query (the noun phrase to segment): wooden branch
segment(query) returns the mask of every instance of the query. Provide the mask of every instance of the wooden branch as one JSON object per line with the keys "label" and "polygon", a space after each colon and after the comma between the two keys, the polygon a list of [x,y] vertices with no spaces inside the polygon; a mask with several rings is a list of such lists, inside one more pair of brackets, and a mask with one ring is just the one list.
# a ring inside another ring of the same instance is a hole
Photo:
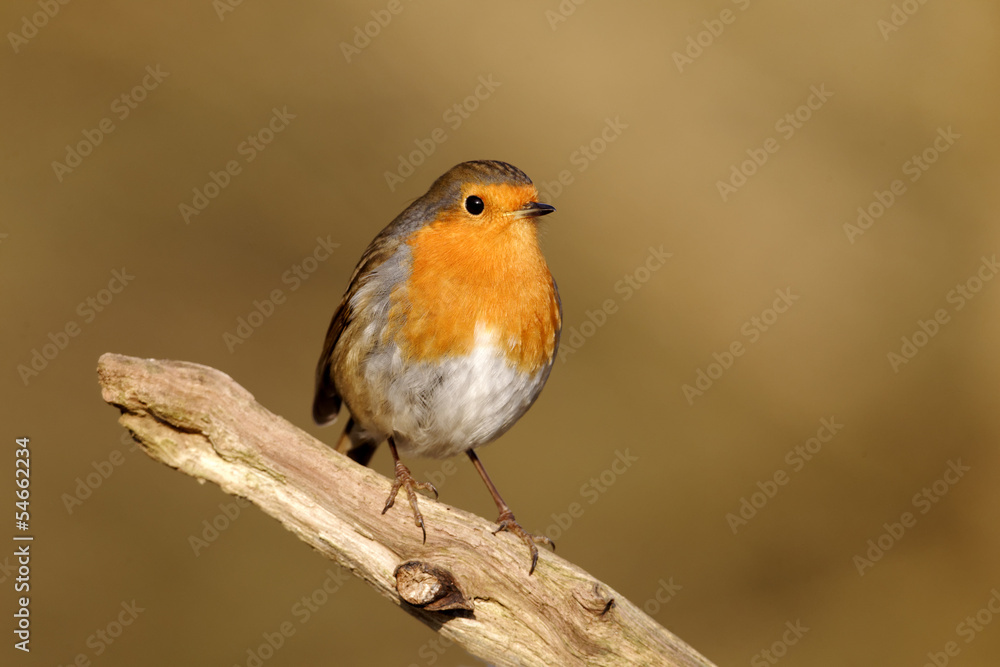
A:
{"label": "wooden branch", "polygon": [[497,665],[653,665],[708,666],[712,664],[615,591],[567,561],[543,549],[534,575],[528,576],[528,553],[522,541],[504,532],[493,536],[494,524],[479,517],[422,496],[420,504],[428,528],[426,545],[405,501],[384,515],[380,513],[391,483],[386,478],[336,452],[256,402],[253,396],[221,371],[188,362],[147,360],[105,353],[100,359],[98,370],[104,400],[122,410],[120,421],[151,457],[196,478],[219,484],[224,491],[249,499],[308,544],[370,584],[378,592],[472,654]]}

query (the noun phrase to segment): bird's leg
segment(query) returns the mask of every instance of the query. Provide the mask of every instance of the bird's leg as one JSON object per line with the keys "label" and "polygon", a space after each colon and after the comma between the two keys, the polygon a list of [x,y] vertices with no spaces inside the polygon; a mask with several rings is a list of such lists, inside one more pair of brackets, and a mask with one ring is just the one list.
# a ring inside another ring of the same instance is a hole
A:
{"label": "bird's leg", "polygon": [[529,577],[533,572],[537,564],[538,552],[535,542],[545,544],[555,550],[555,545],[553,541],[544,535],[536,535],[529,533],[520,526],[510,509],[500,495],[475,452],[471,449],[466,452],[479,473],[489,490],[499,511],[499,515],[497,520],[498,528],[492,533],[495,534],[501,531],[507,531],[519,537],[529,548],[531,555],[531,565],[529,571]]}
{"label": "bird's leg", "polygon": [[435,487],[429,483],[416,481],[412,476],[408,468],[400,461],[394,440],[391,436],[388,440],[388,444],[395,463],[395,479],[388,498],[382,513],[383,515],[393,506],[397,493],[401,487],[405,488],[415,519],[415,525],[421,528],[423,535],[423,541],[426,542],[426,532],[422,515],[418,509],[416,492],[418,489],[432,491],[437,499],[438,493]]}

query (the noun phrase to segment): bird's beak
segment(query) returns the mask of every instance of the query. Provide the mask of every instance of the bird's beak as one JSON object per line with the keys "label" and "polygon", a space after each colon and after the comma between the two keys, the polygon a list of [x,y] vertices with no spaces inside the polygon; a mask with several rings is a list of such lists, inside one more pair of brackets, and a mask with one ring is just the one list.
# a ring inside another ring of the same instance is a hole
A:
{"label": "bird's beak", "polygon": [[544,203],[536,202],[529,202],[520,209],[511,213],[511,215],[520,218],[530,217],[532,218],[546,215],[555,211],[555,207]]}

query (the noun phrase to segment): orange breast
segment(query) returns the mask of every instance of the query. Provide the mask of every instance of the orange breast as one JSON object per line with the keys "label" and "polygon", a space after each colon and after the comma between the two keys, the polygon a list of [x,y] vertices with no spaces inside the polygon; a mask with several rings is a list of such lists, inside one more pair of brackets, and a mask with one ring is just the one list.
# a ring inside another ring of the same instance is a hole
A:
{"label": "orange breast", "polygon": [[554,352],[556,335],[561,325],[558,304],[551,275],[538,245],[534,221],[522,219],[476,225],[462,220],[445,218],[423,228],[412,235],[408,242],[412,255],[411,275],[406,287],[397,287],[393,294],[387,334],[392,337],[408,360],[417,361],[470,354],[475,344],[477,327],[496,334],[496,343],[505,353],[511,365],[525,372],[533,373],[549,363]]}

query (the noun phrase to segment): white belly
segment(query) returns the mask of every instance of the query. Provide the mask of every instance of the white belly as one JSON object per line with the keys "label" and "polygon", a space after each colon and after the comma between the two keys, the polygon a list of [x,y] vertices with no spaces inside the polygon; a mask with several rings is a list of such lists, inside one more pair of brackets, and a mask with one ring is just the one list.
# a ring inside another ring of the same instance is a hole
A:
{"label": "white belly", "polygon": [[508,430],[536,399],[548,375],[550,365],[533,374],[522,373],[509,364],[491,332],[477,330],[473,352],[467,356],[448,358],[439,363],[403,364],[398,348],[383,351],[383,359],[373,359],[364,372],[367,381],[386,387],[384,408],[374,415],[376,427],[386,435],[392,435],[402,455],[446,458],[492,441]]}

